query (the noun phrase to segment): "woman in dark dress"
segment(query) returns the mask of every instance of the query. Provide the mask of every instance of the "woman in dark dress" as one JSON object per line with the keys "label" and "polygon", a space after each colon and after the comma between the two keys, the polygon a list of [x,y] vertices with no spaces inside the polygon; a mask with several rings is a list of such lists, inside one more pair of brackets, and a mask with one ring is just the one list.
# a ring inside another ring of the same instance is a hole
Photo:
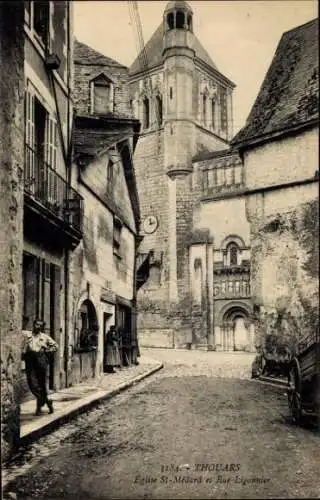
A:
{"label": "woman in dark dress", "polygon": [[115,373],[114,367],[119,366],[120,364],[120,359],[117,341],[117,334],[116,329],[114,325],[112,325],[106,334],[105,341],[105,352],[104,367],[104,371],[108,373]]}

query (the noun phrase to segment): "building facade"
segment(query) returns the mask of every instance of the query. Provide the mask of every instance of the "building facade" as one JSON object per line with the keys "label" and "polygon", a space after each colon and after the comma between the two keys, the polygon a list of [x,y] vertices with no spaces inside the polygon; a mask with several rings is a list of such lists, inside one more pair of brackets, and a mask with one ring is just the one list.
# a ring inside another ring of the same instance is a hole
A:
{"label": "building facade", "polygon": [[1,370],[1,463],[5,461],[18,443],[20,422],[19,405],[21,361],[21,266],[23,247],[23,188],[22,184],[23,174],[24,148],[24,102],[23,98],[24,90],[24,7],[23,2],[0,2],[0,52],[2,75],[0,86],[1,101],[0,108],[1,131],[0,146],[1,167],[0,172],[1,191],[0,204],[0,277],[1,281],[0,294]]}
{"label": "building facade", "polygon": [[[200,230],[206,229],[213,243],[213,256],[212,260],[213,278],[213,323],[215,347],[218,350],[252,350],[254,341],[254,334],[252,320],[252,306],[250,288],[250,227],[246,217],[245,202],[244,167],[238,151],[230,149],[226,151],[211,153],[206,152],[200,153],[193,160],[194,174],[193,192],[195,201],[193,221],[194,227]],[[190,272],[194,284],[199,273],[194,265]]]}
{"label": "building facade", "polygon": [[[233,136],[232,95],[235,85],[220,72],[193,32],[193,12],[186,1],[168,2],[160,25],[129,70],[130,104],[133,115],[141,121],[141,133],[134,157],[142,220],[141,233],[144,237],[140,252],[150,253],[150,266],[149,279],[138,292],[138,328],[142,345],[164,347],[196,347],[230,349],[248,347],[250,343],[250,292],[248,288],[249,266],[249,230],[241,197],[243,185],[241,161],[229,152],[229,143]],[[232,182],[228,178],[221,180],[221,189],[210,190],[212,174],[235,176]],[[235,327],[239,340],[235,345],[234,336]],[[220,153],[220,159],[213,157],[215,152]],[[227,167],[231,160],[236,168]],[[232,263],[230,265],[230,252],[232,248]]]}
{"label": "building facade", "polygon": [[316,19],[287,32],[282,36],[271,64],[245,126],[234,139],[234,144],[240,151],[243,158],[247,191],[246,209],[250,226],[250,234],[252,250],[251,269],[251,280],[257,347],[261,347],[266,334],[271,333],[287,342],[296,341],[302,337],[317,332],[319,327],[319,183],[318,72],[318,20]]}
{"label": "building facade", "polygon": [[[140,241],[139,232],[140,216],[138,196],[133,165],[133,154],[137,144],[140,122],[129,117],[129,94],[126,85],[128,69],[76,40],[74,57],[75,69],[75,88],[74,92],[75,116],[73,139],[73,181],[84,200],[83,240],[73,253],[70,264],[70,383],[76,383],[103,373],[104,337],[111,325],[131,331],[132,341],[137,342],[136,323],[137,254]],[[143,280],[141,271],[139,277]]]}
{"label": "building facade", "polygon": [[[25,18],[24,22],[25,44],[24,66],[25,80],[24,211],[24,238],[22,272],[22,323],[24,329],[32,329],[33,320],[38,317],[44,320],[46,333],[52,336],[59,345],[59,349],[50,368],[48,384],[50,390],[68,386],[68,361],[69,267],[70,255],[82,239],[82,221],[83,199],[71,185],[71,132],[73,116],[71,93],[72,88],[73,40],[72,2],[25,2]],[[21,383],[22,397],[29,397],[24,374]]]}

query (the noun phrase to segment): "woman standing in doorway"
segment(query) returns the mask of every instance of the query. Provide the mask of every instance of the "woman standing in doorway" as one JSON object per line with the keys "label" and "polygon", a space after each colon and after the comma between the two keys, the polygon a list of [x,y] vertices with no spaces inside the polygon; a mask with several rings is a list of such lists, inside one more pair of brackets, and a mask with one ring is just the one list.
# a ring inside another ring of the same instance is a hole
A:
{"label": "woman standing in doorway", "polygon": [[104,370],[108,373],[115,373],[114,367],[120,366],[120,358],[117,339],[117,334],[116,329],[114,325],[112,325],[106,334],[105,341],[105,351]]}
{"label": "woman standing in doorway", "polygon": [[32,332],[24,330],[23,333],[23,339],[22,358],[25,362],[27,379],[30,390],[37,400],[36,415],[40,415],[42,407],[47,404],[50,413],[53,413],[53,406],[52,401],[48,399],[46,382],[48,363],[48,354],[57,351],[58,345],[51,337],[43,332],[44,324],[42,320],[36,319],[34,322]]}

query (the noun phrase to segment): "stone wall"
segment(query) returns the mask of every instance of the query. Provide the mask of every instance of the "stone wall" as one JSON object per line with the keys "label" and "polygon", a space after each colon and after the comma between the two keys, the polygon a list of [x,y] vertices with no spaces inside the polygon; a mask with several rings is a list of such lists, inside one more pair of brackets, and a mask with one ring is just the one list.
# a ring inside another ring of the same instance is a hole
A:
{"label": "stone wall", "polygon": [[18,385],[21,363],[21,268],[23,237],[23,174],[24,108],[23,104],[24,88],[24,36],[23,32],[24,12],[23,2],[0,2],[0,53],[2,73],[1,84],[1,136],[0,141],[1,167],[0,171],[1,187],[0,215],[1,255],[0,277],[2,285],[0,294],[1,314],[1,441],[2,460],[8,458],[19,437],[19,412]]}
{"label": "stone wall", "polygon": [[317,131],[313,130],[292,138],[282,140],[281,169],[277,168],[277,158],[280,163],[279,143],[269,144],[245,154],[246,177],[252,186],[256,186],[259,180],[262,186],[293,181],[310,181],[296,186],[280,186],[276,189],[253,194],[248,197],[247,212],[251,227],[252,258],[251,263],[251,291],[256,313],[256,344],[260,346],[265,334],[272,333],[294,340],[316,331],[318,327],[319,289],[319,232],[318,185],[314,176],[318,160],[315,151],[310,148],[310,144],[316,146],[315,141]]}

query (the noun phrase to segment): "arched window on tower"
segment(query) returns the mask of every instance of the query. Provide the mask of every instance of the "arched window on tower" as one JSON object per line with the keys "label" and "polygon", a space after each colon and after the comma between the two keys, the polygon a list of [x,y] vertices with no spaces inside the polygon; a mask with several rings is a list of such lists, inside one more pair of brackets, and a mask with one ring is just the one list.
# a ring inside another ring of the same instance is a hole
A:
{"label": "arched window on tower", "polygon": [[197,258],[194,262],[194,270],[193,291],[193,298],[194,304],[201,306],[202,300],[202,291],[203,279],[202,264],[201,259]]}
{"label": "arched window on tower", "polygon": [[177,11],[176,14],[176,28],[179,29],[184,29],[185,27],[185,13],[182,11]]}
{"label": "arched window on tower", "polygon": [[212,123],[212,129],[215,130],[216,126],[216,105],[214,97],[211,101],[211,105]]}
{"label": "arched window on tower", "polygon": [[163,108],[162,97],[159,95],[157,95],[156,98],[156,116],[158,125],[161,126],[163,121]]}
{"label": "arched window on tower", "polygon": [[169,30],[175,29],[174,28],[174,15],[172,12],[168,14],[167,19],[167,25]]}
{"label": "arched window on tower", "polygon": [[143,101],[143,129],[148,129],[150,125],[150,113],[149,100],[146,96]]}
{"label": "arched window on tower", "polygon": [[204,125],[206,125],[207,119],[206,111],[207,105],[207,98],[206,94],[203,94],[202,103],[202,109],[203,121]]}
{"label": "arched window on tower", "polygon": [[191,32],[192,30],[192,17],[190,13],[188,16],[187,22],[188,26],[188,28]]}
{"label": "arched window on tower", "polygon": [[234,243],[230,243],[232,244],[228,245],[227,252],[227,261],[229,265],[238,265],[238,256],[239,250],[238,246]]}

